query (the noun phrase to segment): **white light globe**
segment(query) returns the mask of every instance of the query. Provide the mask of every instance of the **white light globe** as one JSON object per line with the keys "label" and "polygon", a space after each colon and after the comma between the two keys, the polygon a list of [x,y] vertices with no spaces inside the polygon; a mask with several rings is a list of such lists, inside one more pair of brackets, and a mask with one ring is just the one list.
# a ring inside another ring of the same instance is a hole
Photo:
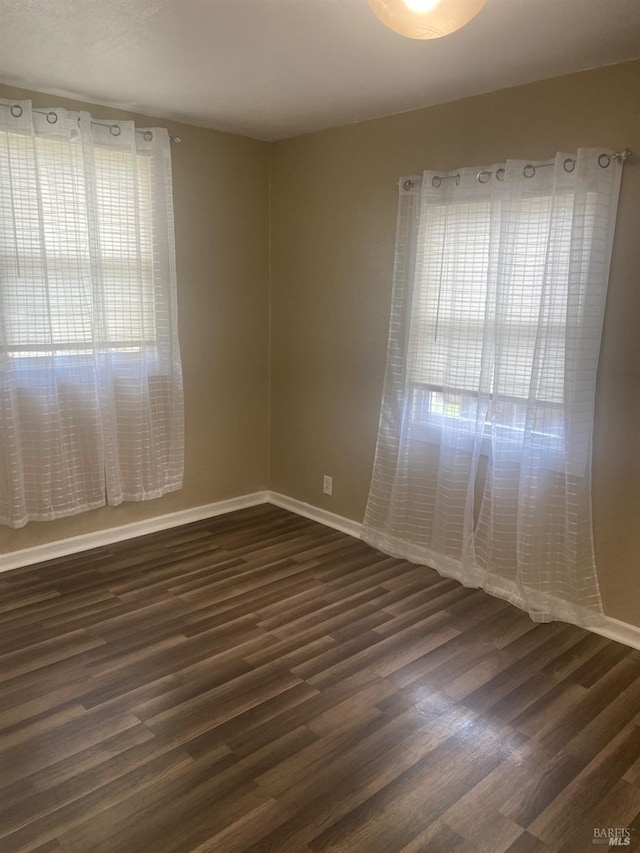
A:
{"label": "white light globe", "polygon": [[487,0],[368,0],[370,7],[374,13],[387,27],[403,36],[416,39],[432,39],[447,35],[461,28],[479,13]]}

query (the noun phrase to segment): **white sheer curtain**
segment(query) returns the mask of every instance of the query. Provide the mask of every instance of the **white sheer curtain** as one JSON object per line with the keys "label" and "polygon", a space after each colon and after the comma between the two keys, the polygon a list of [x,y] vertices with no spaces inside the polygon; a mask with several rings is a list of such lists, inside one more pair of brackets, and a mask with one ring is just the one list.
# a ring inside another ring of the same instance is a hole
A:
{"label": "white sheer curtain", "polygon": [[17,528],[32,520],[49,520],[108,504],[152,498],[181,487],[183,471],[183,410],[181,368],[177,334],[175,258],[169,140],[165,129],[136,129],[132,123],[94,121],[88,113],[32,109],[31,102],[0,101],[0,522]]}
{"label": "white sheer curtain", "polygon": [[622,164],[605,151],[581,149],[577,154],[558,154],[552,164],[515,161],[441,175],[431,172],[401,181],[392,308],[387,367],[376,455],[363,535],[366,541],[385,552],[428,565],[466,585],[480,587],[527,610],[535,621],[558,619],[585,625],[597,624],[602,612],[593,547],[591,504],[591,452],[597,367]]}

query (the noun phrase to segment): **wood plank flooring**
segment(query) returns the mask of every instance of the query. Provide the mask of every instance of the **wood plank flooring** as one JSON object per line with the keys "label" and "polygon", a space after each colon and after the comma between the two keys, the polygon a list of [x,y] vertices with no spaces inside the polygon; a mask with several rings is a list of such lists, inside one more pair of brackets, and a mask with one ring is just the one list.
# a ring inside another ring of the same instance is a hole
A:
{"label": "wood plank flooring", "polygon": [[301,851],[542,853],[592,851],[594,828],[629,828],[631,851],[640,846],[640,653],[563,623],[537,625],[509,604],[405,562],[388,558],[358,540],[267,505],[0,575],[0,850],[83,853]]}

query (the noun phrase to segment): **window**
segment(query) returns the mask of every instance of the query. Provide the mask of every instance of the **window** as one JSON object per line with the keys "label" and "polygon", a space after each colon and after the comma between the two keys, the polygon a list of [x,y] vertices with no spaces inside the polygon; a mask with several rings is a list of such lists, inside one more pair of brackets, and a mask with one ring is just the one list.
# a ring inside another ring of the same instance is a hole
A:
{"label": "window", "polygon": [[591,455],[598,360],[623,155],[583,148],[570,156],[560,151],[553,161],[529,164],[518,161],[401,179],[387,367],[371,487],[363,527],[363,539],[383,551],[430,567],[471,587],[478,586],[525,609],[537,620],[561,619],[584,625],[598,624],[602,610],[594,555],[591,506]]}
{"label": "window", "polygon": [[[548,448],[560,449],[563,430],[567,297],[573,223],[574,194],[557,195],[535,194],[522,199],[509,218],[511,251],[503,280],[492,253],[492,218],[497,213],[490,199],[427,206],[418,227],[412,318],[408,351],[408,365],[411,384],[411,416],[415,423],[432,424],[451,418],[475,425],[478,418],[484,419],[486,435],[499,431],[505,440],[525,431],[530,402],[545,412],[543,422],[531,426],[548,440]],[[583,227],[587,246],[591,244],[595,210],[595,194],[590,194],[585,208]],[[544,341],[539,334],[541,313],[544,317]]]}
{"label": "window", "polygon": [[132,122],[95,121],[88,113],[33,109],[29,101],[16,103],[0,100],[0,447],[0,522],[17,528],[33,520],[44,521],[123,501],[153,499],[182,486],[184,462],[182,377],[177,331],[177,292],[175,264],[170,146],[166,129],[137,129]]}
{"label": "window", "polygon": [[[3,281],[1,293],[6,332],[5,351],[9,356],[36,357],[44,352],[59,355],[92,353],[94,344],[110,351],[132,351],[155,343],[156,329],[153,283],[151,157],[138,153],[135,170],[129,167],[131,152],[95,147],[93,154],[94,182],[89,205],[81,144],[39,138],[33,139],[36,171],[19,155],[25,145],[25,138],[8,134],[5,151],[14,153],[0,158],[0,198],[5,199],[3,221],[9,225],[1,231],[0,273]],[[99,248],[100,306],[96,313],[95,262],[91,249],[92,243]],[[92,205],[96,215],[91,219]]]}

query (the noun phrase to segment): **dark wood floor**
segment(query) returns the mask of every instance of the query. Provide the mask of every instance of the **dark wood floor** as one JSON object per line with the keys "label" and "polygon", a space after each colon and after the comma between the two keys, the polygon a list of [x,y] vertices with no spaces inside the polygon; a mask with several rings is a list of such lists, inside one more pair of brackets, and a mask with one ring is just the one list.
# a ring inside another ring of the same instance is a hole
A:
{"label": "dark wood floor", "polygon": [[536,625],[511,605],[411,564],[388,558],[359,541],[273,507],[263,506],[0,576],[0,851],[107,851],[111,853],[206,851],[474,851],[522,853],[593,850],[593,827],[631,828],[633,851],[640,839],[640,653],[563,623]]}

